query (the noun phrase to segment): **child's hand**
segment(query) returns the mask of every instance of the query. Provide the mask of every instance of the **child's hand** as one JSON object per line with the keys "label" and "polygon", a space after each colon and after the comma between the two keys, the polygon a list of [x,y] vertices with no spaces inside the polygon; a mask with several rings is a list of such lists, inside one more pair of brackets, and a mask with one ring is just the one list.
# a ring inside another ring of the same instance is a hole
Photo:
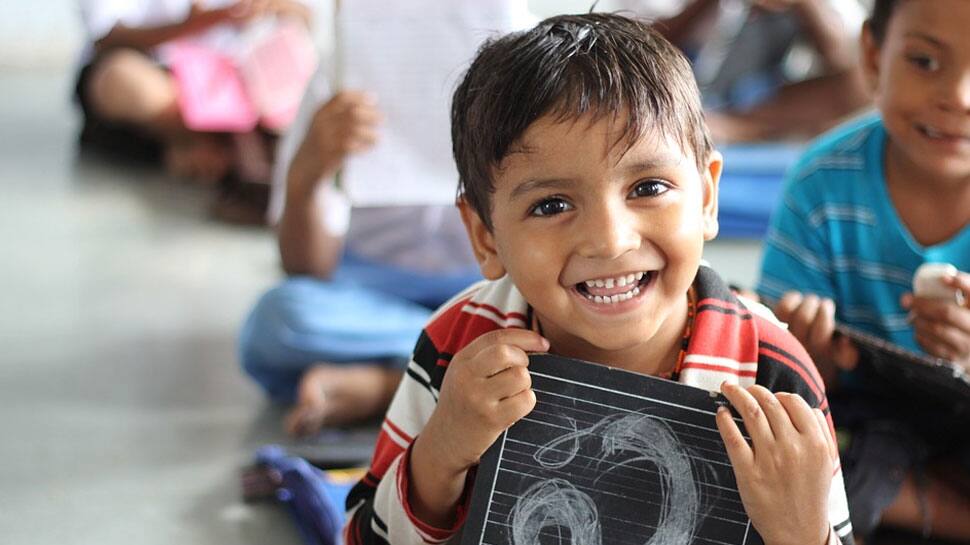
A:
{"label": "child's hand", "polygon": [[734,470],[742,502],[753,524],[767,545],[821,545],[827,542],[831,529],[828,517],[829,490],[838,455],[834,440],[824,417],[820,411],[812,408],[798,395],[783,393],[773,394],[765,388],[757,385],[746,389],[724,382],[722,392],[742,417],[751,442],[750,447],[727,408],[721,408],[715,418]]}
{"label": "child's hand", "polygon": [[958,304],[952,300],[926,297],[918,297],[908,293],[901,298],[901,305],[911,311],[916,340],[925,351],[931,355],[953,361],[970,370],[970,305],[970,274],[960,271],[956,276],[943,276],[942,281],[946,286],[957,289],[963,293],[963,305]]}
{"label": "child's hand", "polygon": [[480,457],[502,432],[532,410],[536,401],[528,371],[528,352],[540,352],[548,350],[548,341],[533,331],[518,329],[506,329],[487,333],[478,338],[458,353],[451,361],[444,379],[436,408],[425,430],[425,437],[432,436],[442,454],[443,468],[455,471],[465,470],[477,464]]}
{"label": "child's hand", "polygon": [[341,91],[335,95],[315,113],[304,139],[294,158],[293,167],[300,173],[295,182],[307,185],[309,189],[322,179],[329,179],[338,171],[349,156],[370,149],[378,140],[378,130],[382,116],[376,105],[376,100],[369,94],[358,91]]}
{"label": "child's hand", "polygon": [[785,294],[775,307],[774,311],[778,319],[788,324],[789,330],[804,346],[816,364],[826,386],[834,387],[838,370],[852,370],[860,360],[858,350],[848,338],[835,336],[835,306],[833,300],[810,294],[806,295],[793,291]]}
{"label": "child's hand", "polygon": [[464,487],[465,476],[502,432],[534,409],[536,401],[528,371],[528,352],[543,352],[549,349],[549,342],[534,331],[519,329],[504,329],[484,334],[456,354],[449,364],[434,412],[413,446],[411,462],[412,480],[412,507],[419,518],[440,527],[448,524]]}

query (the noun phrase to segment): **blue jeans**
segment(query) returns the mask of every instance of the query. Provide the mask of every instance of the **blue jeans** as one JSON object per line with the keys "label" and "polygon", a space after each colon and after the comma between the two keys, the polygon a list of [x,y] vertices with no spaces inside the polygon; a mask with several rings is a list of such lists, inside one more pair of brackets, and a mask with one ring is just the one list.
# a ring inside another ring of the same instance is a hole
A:
{"label": "blue jeans", "polygon": [[299,380],[306,369],[319,362],[340,363],[372,362],[388,366],[404,367],[424,326],[434,309],[481,277],[477,269],[446,276],[421,274],[374,264],[348,255],[330,280],[307,277],[291,277],[261,296],[244,324],[238,341],[242,367],[275,400],[288,402],[294,399]]}

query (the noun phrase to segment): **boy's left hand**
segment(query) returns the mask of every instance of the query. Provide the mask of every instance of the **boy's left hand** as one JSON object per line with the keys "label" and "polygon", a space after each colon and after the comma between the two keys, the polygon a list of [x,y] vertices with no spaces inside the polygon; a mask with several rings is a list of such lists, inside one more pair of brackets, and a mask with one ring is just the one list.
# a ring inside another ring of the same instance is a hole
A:
{"label": "boy's left hand", "polygon": [[767,545],[822,545],[827,543],[831,530],[828,509],[829,492],[838,457],[837,448],[825,418],[819,410],[813,409],[798,395],[786,393],[774,394],[758,384],[746,389],[724,382],[720,390],[741,416],[751,440],[750,446],[726,407],[719,410],[715,419],[734,470],[741,499],[753,524]]}
{"label": "boy's left hand", "polygon": [[963,305],[952,300],[914,296],[910,293],[905,294],[901,300],[902,306],[911,311],[916,340],[928,354],[955,362],[970,370],[970,273],[960,272],[954,276],[948,276],[941,279],[946,286],[960,290],[963,294]]}

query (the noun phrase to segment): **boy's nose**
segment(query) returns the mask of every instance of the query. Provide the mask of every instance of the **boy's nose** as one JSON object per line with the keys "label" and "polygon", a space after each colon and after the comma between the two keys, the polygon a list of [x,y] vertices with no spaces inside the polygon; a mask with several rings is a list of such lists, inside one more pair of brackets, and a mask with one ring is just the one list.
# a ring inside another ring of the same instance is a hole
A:
{"label": "boy's nose", "polygon": [[970,70],[966,70],[954,75],[955,76],[945,83],[944,96],[943,104],[945,109],[959,113],[970,114]]}
{"label": "boy's nose", "polygon": [[608,207],[602,207],[602,209],[589,213],[586,221],[580,223],[580,243],[577,251],[583,257],[599,259],[613,259],[639,247],[641,243],[641,238],[635,218],[624,210],[619,210]]}

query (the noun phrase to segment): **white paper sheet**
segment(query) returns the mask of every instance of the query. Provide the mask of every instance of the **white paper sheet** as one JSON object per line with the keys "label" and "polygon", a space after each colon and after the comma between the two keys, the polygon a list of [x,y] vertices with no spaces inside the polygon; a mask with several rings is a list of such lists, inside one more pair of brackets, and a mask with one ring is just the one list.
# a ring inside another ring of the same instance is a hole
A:
{"label": "white paper sheet", "polygon": [[379,142],[374,149],[350,159],[341,174],[341,183],[355,206],[446,204],[454,201],[457,187],[457,173],[451,151],[449,110],[454,89],[483,40],[533,23],[524,8],[525,0],[409,0],[398,2],[375,0],[342,0],[337,18],[337,74],[340,88],[368,91],[376,95],[379,107],[385,117]]}

